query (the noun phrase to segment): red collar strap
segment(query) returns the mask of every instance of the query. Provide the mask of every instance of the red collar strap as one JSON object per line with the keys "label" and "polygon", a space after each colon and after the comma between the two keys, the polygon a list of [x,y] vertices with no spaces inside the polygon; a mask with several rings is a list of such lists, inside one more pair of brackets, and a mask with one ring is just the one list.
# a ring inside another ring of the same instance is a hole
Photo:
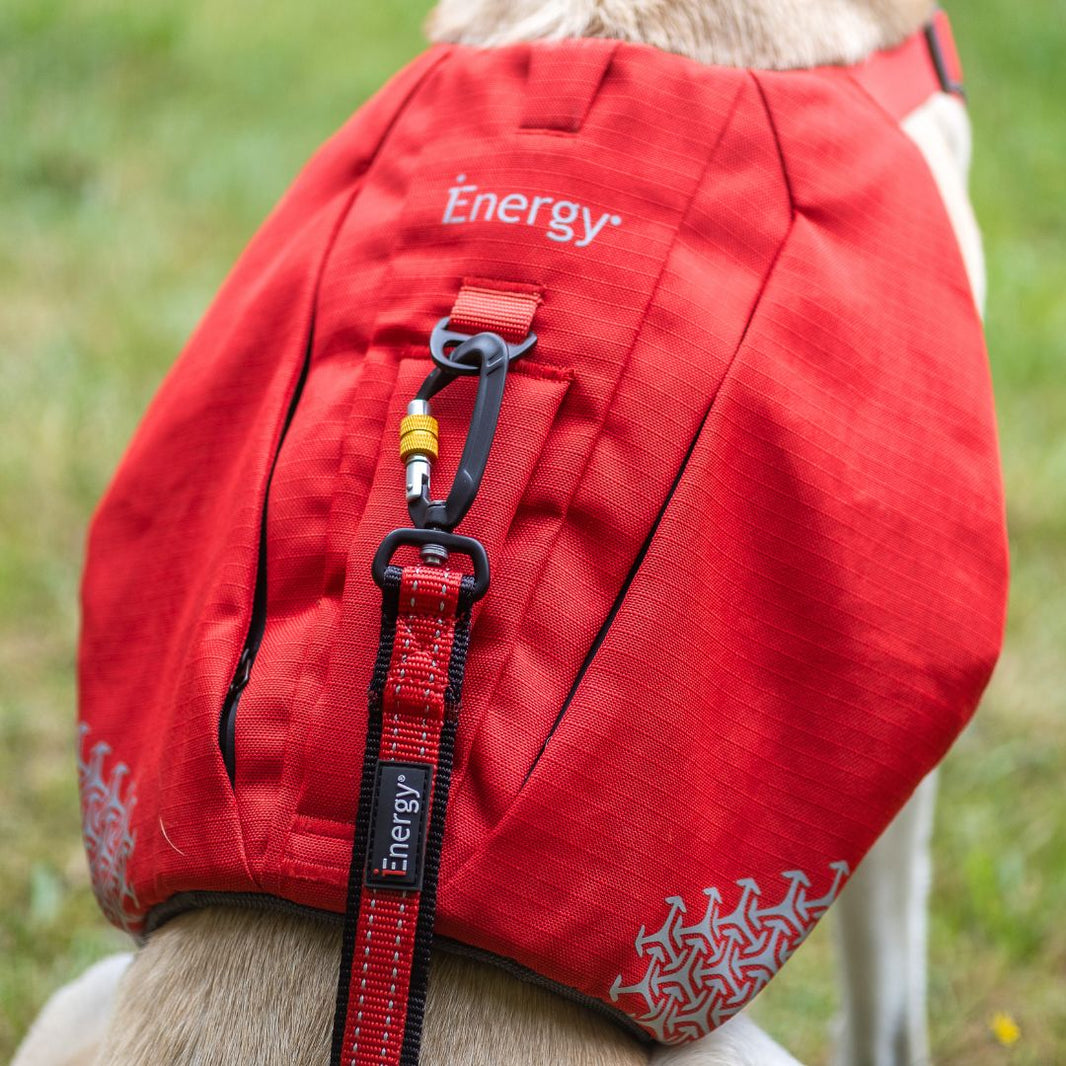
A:
{"label": "red collar strap", "polygon": [[875,53],[866,60],[847,68],[847,72],[898,122],[927,100],[934,93],[941,92],[964,96],[962,68],[947,13],[938,10],[922,32],[913,34],[897,47]]}
{"label": "red collar strap", "polygon": [[[489,566],[481,544],[446,530],[398,530],[386,538],[372,568],[383,594],[380,642],[368,699],[369,719],[349,879],[331,1056],[331,1066],[417,1066],[434,923],[437,881],[473,602],[486,592]],[[463,284],[449,319],[437,327],[469,335],[496,333],[500,351],[516,358],[536,340],[528,330],[541,295],[539,289],[474,279]],[[423,558],[438,563],[395,566],[388,561],[400,545],[423,546]],[[413,432],[421,435],[426,463],[436,456],[436,425],[427,413]],[[445,548],[468,552],[474,564],[473,576],[440,564]],[[438,355],[462,359],[458,350],[433,352],[439,369]]]}

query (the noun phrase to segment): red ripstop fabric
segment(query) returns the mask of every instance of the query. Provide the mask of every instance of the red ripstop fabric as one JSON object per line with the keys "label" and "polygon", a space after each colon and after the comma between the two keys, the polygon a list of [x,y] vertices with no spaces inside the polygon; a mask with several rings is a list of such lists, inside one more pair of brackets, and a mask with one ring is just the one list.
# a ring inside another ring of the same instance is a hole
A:
{"label": "red ripstop fabric", "polygon": [[[399,74],[318,152],[250,244],[151,405],[91,525],[80,654],[81,776],[86,838],[97,896],[113,922],[140,934],[206,899],[271,899],[342,913],[381,604],[368,564],[387,532],[408,525],[396,429],[430,366],[426,340],[465,282],[537,294],[537,348],[513,367],[483,488],[458,532],[479,538],[493,563],[492,590],[475,607],[438,889],[435,937],[546,980],[662,1042],[691,1040],[728,1018],[769,980],[836,895],[845,878],[972,715],[1000,648],[1006,589],[1004,514],[986,350],[959,251],[927,164],[899,127],[917,60],[926,98],[936,88],[930,57],[913,42],[859,67],[770,72],[708,67],[643,46],[589,39],[482,49],[435,47]],[[473,383],[457,382],[435,399],[442,448],[435,484],[450,483],[473,403]],[[263,636],[233,719],[232,782],[223,757],[222,709],[254,616],[258,582]]]}

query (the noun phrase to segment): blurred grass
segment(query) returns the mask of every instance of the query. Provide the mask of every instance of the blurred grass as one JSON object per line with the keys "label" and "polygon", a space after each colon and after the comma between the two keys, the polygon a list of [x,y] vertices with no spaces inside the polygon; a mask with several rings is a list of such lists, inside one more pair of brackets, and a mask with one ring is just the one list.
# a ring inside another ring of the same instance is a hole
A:
{"label": "blurred grass", "polygon": [[[134,6],[123,0],[4,0],[0,15],[0,421],[0,854],[0,1060],[6,1059],[48,993],[124,941],[98,917],[81,856],[73,752],[73,681],[78,579],[85,522],[151,393],[245,241],[312,149],[420,46],[418,26],[428,2],[332,5],[320,0],[276,8],[239,0]],[[1066,380],[1061,373],[1066,322],[1066,123],[1066,30],[1060,0],[961,0],[954,14],[968,73],[977,144],[973,197],[985,231],[990,272],[989,332],[1009,492],[1014,582],[1007,648],[982,711],[945,765],[938,823],[931,1009],[937,1062],[981,1066],[1066,1063],[1066,929],[1066,830],[1063,662],[1066,623]],[[827,934],[820,929],[759,1005],[764,1022],[810,1066],[827,1061],[826,1022],[834,1004]],[[988,1026],[997,1010],[1015,1017],[1023,1035],[1010,1050],[995,1043]]]}

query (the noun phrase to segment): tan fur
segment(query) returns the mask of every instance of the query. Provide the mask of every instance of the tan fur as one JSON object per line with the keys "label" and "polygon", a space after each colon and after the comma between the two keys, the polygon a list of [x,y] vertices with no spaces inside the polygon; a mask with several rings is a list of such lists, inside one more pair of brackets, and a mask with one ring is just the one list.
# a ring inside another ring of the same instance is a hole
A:
{"label": "tan fur", "polygon": [[333,923],[301,920],[233,908],[215,908],[180,916],[152,935],[121,981],[113,1025],[97,1062],[167,1066],[183,1063],[318,1063],[327,1063],[340,935]]}
{"label": "tan fur", "polygon": [[426,23],[429,35],[434,41],[496,46],[527,40],[578,37],[599,37],[646,43],[705,63],[777,69],[856,61],[875,50],[898,43],[929,18],[934,0],[441,0]]}
{"label": "tan fur", "polygon": [[[182,915],[154,934],[123,977],[110,1033],[97,1060],[98,1066],[230,1066],[323,1066],[328,1060],[340,942],[339,923],[233,908],[214,908]],[[424,1066],[647,1066],[643,1048],[606,1019],[477,961],[437,952],[433,958],[422,1053]]]}

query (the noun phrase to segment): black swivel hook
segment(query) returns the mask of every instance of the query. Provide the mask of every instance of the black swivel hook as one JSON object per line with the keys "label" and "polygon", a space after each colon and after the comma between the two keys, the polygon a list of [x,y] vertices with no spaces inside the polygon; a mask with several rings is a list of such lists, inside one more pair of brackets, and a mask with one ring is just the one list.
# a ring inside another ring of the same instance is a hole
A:
{"label": "black swivel hook", "polygon": [[[473,335],[451,330],[448,317],[437,322],[430,339],[430,350],[435,366],[408,407],[408,415],[401,430],[401,455],[407,465],[407,500],[412,523],[416,528],[452,531],[467,513],[477,494],[487,463],[499,418],[509,364],[532,349],[538,339],[532,333],[519,343],[511,343],[496,333],[484,332]],[[429,412],[429,401],[457,377],[478,376],[477,394],[458,468],[446,498],[431,498],[430,477],[432,462],[436,457],[435,422]]]}
{"label": "black swivel hook", "polygon": [[[375,556],[372,567],[373,578],[384,588],[386,569],[395,550],[403,544],[419,547],[425,564],[442,565],[452,551],[468,555],[474,567],[471,591],[473,601],[484,595],[489,585],[489,560],[481,542],[452,532],[476,500],[499,419],[509,364],[533,348],[538,338],[532,333],[515,345],[494,332],[484,332],[472,335],[451,329],[449,318],[440,319],[430,337],[430,351],[435,365],[409,406],[401,427],[400,455],[406,466],[406,498],[414,529],[393,531],[386,537]],[[478,376],[477,394],[457,472],[445,499],[431,497],[431,470],[437,455],[438,425],[430,410],[430,400],[457,377]]]}

